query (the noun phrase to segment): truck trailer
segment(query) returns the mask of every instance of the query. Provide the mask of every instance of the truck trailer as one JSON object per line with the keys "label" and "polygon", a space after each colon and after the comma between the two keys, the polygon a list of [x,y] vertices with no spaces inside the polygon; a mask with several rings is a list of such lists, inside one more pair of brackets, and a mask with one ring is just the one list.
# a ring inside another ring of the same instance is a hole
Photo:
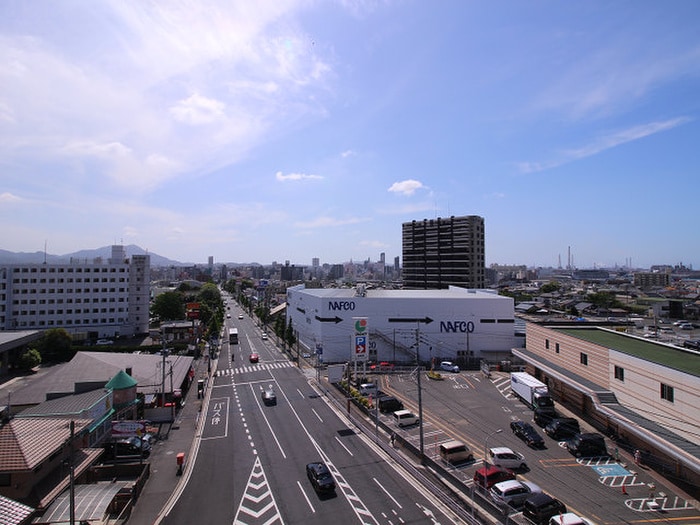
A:
{"label": "truck trailer", "polygon": [[546,385],[534,377],[524,372],[513,372],[511,375],[511,388],[512,392],[532,409],[541,409],[544,411],[550,411],[554,412],[554,402],[550,396]]}

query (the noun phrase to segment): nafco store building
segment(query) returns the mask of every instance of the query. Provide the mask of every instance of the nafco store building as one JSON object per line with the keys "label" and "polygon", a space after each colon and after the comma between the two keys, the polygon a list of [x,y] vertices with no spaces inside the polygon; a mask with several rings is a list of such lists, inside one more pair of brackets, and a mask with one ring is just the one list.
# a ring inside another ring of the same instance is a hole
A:
{"label": "nafco store building", "polygon": [[474,290],[451,286],[444,290],[368,290],[363,287],[335,289],[306,289],[303,284],[287,289],[287,324],[291,321],[300,345],[311,353],[316,353],[324,363],[339,363],[353,360],[402,363],[415,363],[417,353],[423,363],[451,360],[463,367],[473,365],[481,360],[498,361],[507,358],[516,343],[513,299],[488,290]]}

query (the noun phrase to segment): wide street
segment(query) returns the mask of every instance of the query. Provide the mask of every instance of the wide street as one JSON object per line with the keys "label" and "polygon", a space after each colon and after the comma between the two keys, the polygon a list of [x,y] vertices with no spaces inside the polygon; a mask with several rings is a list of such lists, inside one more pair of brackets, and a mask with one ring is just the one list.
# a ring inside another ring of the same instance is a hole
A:
{"label": "wide street", "polygon": [[[260,331],[247,316],[238,320],[238,307],[232,307],[232,317],[227,323],[240,329],[239,345],[223,345],[206,410],[204,427],[191,475],[181,497],[164,523],[176,525],[205,521],[212,523],[269,524],[297,523],[374,524],[409,523],[460,523],[420,486],[407,476],[365,435],[332,409],[328,401],[296,365],[285,357],[271,342],[260,337]],[[305,465],[315,461],[323,461],[333,474],[337,486],[335,494],[320,496],[315,492],[306,476]],[[277,396],[277,405],[263,405],[261,394],[263,388],[273,388]],[[259,363],[248,362],[251,352],[259,353]]]}

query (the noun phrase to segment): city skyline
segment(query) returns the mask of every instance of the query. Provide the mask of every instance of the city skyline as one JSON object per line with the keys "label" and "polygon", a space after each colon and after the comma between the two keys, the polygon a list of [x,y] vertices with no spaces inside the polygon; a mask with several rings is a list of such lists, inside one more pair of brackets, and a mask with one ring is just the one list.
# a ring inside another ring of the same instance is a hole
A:
{"label": "city skyline", "polygon": [[212,255],[215,261],[308,264],[315,258],[331,263],[401,256],[401,223],[469,214],[484,217],[486,264],[566,267],[569,249],[577,268],[670,265],[699,266],[696,207],[700,162],[699,141],[700,35],[695,28],[700,6],[691,0],[662,5],[652,1],[572,4],[559,2],[482,4],[459,2],[288,1],[269,4],[183,0],[162,5],[116,2],[37,5],[13,0],[0,6],[0,142],[0,216],[7,225],[0,248],[15,252],[47,251],[59,255],[112,244],[134,245],[180,262],[204,263]]}

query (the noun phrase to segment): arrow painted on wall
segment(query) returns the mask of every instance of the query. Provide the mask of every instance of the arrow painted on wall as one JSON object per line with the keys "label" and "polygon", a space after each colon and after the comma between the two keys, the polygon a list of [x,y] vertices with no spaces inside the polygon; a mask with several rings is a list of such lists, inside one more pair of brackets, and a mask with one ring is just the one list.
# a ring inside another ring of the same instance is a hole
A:
{"label": "arrow painted on wall", "polygon": [[387,322],[394,323],[421,323],[430,324],[434,320],[428,317],[423,318],[389,318]]}
{"label": "arrow painted on wall", "polygon": [[320,322],[335,322],[336,324],[343,321],[343,319],[336,316],[337,317],[329,318],[323,318],[315,315],[315,319]]}

